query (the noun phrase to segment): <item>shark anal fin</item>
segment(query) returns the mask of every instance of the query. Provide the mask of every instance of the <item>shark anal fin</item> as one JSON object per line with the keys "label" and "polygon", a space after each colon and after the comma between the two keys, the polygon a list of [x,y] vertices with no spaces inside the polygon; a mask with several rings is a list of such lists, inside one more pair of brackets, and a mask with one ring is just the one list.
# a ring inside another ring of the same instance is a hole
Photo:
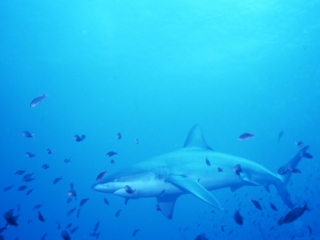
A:
{"label": "shark anal fin", "polygon": [[176,200],[179,196],[180,195],[166,195],[164,196],[158,196],[157,198],[159,210],[161,211],[163,215],[169,219],[173,219],[172,218],[174,207]]}
{"label": "shark anal fin", "polygon": [[193,194],[202,200],[215,207],[222,210],[221,204],[219,202],[208,190],[201,185],[197,179],[193,179],[185,177],[178,175],[170,175],[166,181],[171,183],[180,188],[184,189],[184,190]]}

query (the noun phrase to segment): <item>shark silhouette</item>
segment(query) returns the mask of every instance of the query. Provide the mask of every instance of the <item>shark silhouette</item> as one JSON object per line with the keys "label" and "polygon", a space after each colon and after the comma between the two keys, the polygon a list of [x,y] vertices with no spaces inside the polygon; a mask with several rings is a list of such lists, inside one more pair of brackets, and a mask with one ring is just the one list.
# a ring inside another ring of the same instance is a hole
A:
{"label": "shark silhouette", "polygon": [[[243,158],[214,151],[206,144],[201,130],[199,126],[195,125],[190,131],[183,148],[177,151],[157,156],[146,161],[134,165],[109,175],[94,184],[92,188],[97,191],[113,194],[122,197],[135,199],[139,198],[156,197],[158,202],[158,209],[162,212],[164,216],[170,219],[172,218],[174,206],[178,197],[184,194],[192,194],[209,204],[219,209],[223,209],[219,202],[210,191],[217,189],[229,187],[234,191],[243,186],[263,186],[269,193],[269,185],[271,184],[275,186],[284,202],[289,208],[293,207],[286,185],[289,180],[292,173],[288,170],[283,176],[270,171],[261,165]],[[283,167],[290,166],[291,169],[295,169],[309,146],[305,146],[290,160]],[[239,172],[233,171],[236,164],[241,168]]]}

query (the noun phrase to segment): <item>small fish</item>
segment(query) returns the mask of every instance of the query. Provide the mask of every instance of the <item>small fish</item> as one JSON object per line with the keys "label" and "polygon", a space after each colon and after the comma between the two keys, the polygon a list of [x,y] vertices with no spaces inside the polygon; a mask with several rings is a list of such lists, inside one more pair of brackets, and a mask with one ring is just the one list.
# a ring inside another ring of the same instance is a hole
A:
{"label": "small fish", "polygon": [[80,216],[80,212],[81,208],[80,207],[77,211],[77,218],[81,217]]}
{"label": "small fish", "polygon": [[211,165],[209,160],[207,156],[205,160],[206,160],[206,165],[209,166]]}
{"label": "small fish", "polygon": [[308,225],[309,235],[309,236],[312,235],[312,231],[313,232],[311,227],[309,226]]}
{"label": "small fish", "polygon": [[66,229],[70,228],[72,225],[72,223],[69,223],[66,227]]}
{"label": "small fish", "polygon": [[279,142],[282,137],[284,133],[284,131],[280,131],[278,135],[278,144]]}
{"label": "small fish", "polygon": [[304,145],[304,143],[300,141],[296,142],[295,141],[295,145],[300,148],[302,148]]}
{"label": "small fish", "polygon": [[53,182],[53,184],[57,184],[62,178],[62,175],[61,177],[55,178]]}
{"label": "small fish", "polygon": [[125,190],[128,194],[132,194],[136,192],[136,189],[133,190],[130,186],[126,185],[124,188]]}
{"label": "small fish", "polygon": [[49,164],[43,164],[42,167],[42,169],[46,170],[46,169],[50,168]]}
{"label": "small fish", "polygon": [[110,157],[118,154],[118,153],[113,151],[109,151],[106,155],[108,157]]}
{"label": "small fish", "polygon": [[37,211],[37,215],[38,219],[42,222],[46,221],[45,220],[43,216],[40,211]]}
{"label": "small fish", "polygon": [[240,164],[237,164],[233,169],[233,170],[237,175],[241,175],[239,174],[242,173],[242,169]]}
{"label": "small fish", "polygon": [[98,174],[97,178],[96,176],[96,181],[101,180],[107,172],[107,170],[104,171]]}
{"label": "small fish", "polygon": [[8,191],[14,187],[14,185],[9,186],[5,187],[3,191]]}
{"label": "small fish", "polygon": [[104,203],[108,205],[109,205],[109,201],[105,198],[104,199]]}
{"label": "small fish", "polygon": [[22,136],[23,136],[27,138],[34,138],[34,134],[35,136],[34,132],[32,135],[29,131],[24,131],[22,132]]}
{"label": "small fish", "polygon": [[67,200],[67,204],[69,204],[72,200],[73,199],[69,197]]}
{"label": "small fish", "polygon": [[136,145],[137,144],[139,144],[139,139],[137,137],[135,140]]}
{"label": "small fish", "polygon": [[97,232],[98,229],[100,224],[100,221],[99,221],[95,224],[94,231],[95,232]]}
{"label": "small fish", "polygon": [[271,203],[270,202],[270,206],[274,211],[278,211],[277,207],[273,204]]}
{"label": "small fish", "polygon": [[23,178],[22,181],[26,182],[30,182],[36,179],[34,178],[31,177],[27,178]]}
{"label": "small fish", "polygon": [[208,240],[208,238],[205,238],[207,237],[203,234],[199,234],[201,235],[197,235],[195,239],[196,240]]}
{"label": "small fish", "polygon": [[304,207],[301,207],[293,209],[286,214],[285,217],[280,218],[278,222],[278,225],[282,225],[282,224],[294,222],[297,219],[302,216],[305,211],[310,209],[307,206],[307,204],[305,204]]}
{"label": "small fish", "polygon": [[43,205],[43,203],[39,204],[38,204],[33,207],[33,210],[37,210],[41,208]]}
{"label": "small fish", "polygon": [[18,219],[18,215],[16,216],[13,215],[13,209],[10,209],[10,210],[4,213],[4,217],[7,222],[7,224],[14,226],[18,226],[17,219]]}
{"label": "small fish", "polygon": [[48,148],[46,151],[48,152],[46,153],[50,155],[53,154],[53,151]]}
{"label": "small fish", "polygon": [[68,217],[71,216],[76,209],[77,208],[73,208],[69,210],[67,214]]}
{"label": "small fish", "polygon": [[245,133],[241,134],[238,138],[238,140],[242,141],[243,140],[247,140],[254,137],[254,133],[250,134],[252,133]]}
{"label": "small fish", "polygon": [[49,96],[45,94],[41,95],[43,96],[39,96],[33,99],[30,104],[30,107],[35,107],[39,104],[46,98]]}
{"label": "small fish", "polygon": [[77,134],[75,135],[74,136],[74,140],[78,142],[80,142],[84,140],[86,136],[86,135],[83,134],[81,137]]}
{"label": "small fish", "polygon": [[251,201],[257,209],[262,210],[262,208],[260,204],[257,200],[253,200],[253,198]]}
{"label": "small fish", "polygon": [[71,162],[71,158],[67,159],[64,159],[64,163],[68,163]]}
{"label": "small fish", "polygon": [[314,157],[309,153],[305,152],[303,155],[303,157],[311,159]]}
{"label": "small fish", "polygon": [[25,170],[19,170],[14,173],[16,174],[14,175],[19,176],[25,173],[27,171]]}
{"label": "small fish", "polygon": [[218,168],[218,172],[223,172],[223,168],[219,167]]}
{"label": "small fish", "polygon": [[60,222],[56,221],[54,222],[59,226],[57,227],[59,231],[60,227]]}
{"label": "small fish", "polygon": [[289,171],[295,174],[301,174],[301,171],[300,170],[295,168],[295,169],[288,168]]}
{"label": "small fish", "polygon": [[140,230],[139,229],[135,229],[133,232],[132,236],[136,236],[136,235]]}
{"label": "small fish", "polygon": [[45,240],[45,239],[47,235],[47,233],[46,233],[42,236],[41,240]]}
{"label": "small fish", "polygon": [[36,154],[34,154],[30,152],[26,152],[25,154],[28,158],[32,158],[36,157]]}
{"label": "small fish", "polygon": [[77,200],[77,194],[75,190],[73,189],[72,189],[68,191],[67,194],[68,196],[76,198],[74,199]]}
{"label": "small fish", "polygon": [[70,233],[72,234],[80,227],[78,226],[73,228],[70,230]]}
{"label": "small fish", "polygon": [[121,212],[122,212],[121,208],[116,212],[115,217],[119,217]]}
{"label": "small fish", "polygon": [[61,233],[62,238],[65,240],[71,240],[71,238],[69,234],[66,230],[63,230]]}
{"label": "small fish", "polygon": [[23,179],[32,177],[34,173],[29,173],[31,174],[27,174],[23,176]]}
{"label": "small fish", "polygon": [[278,174],[283,175],[287,173],[287,167],[285,166],[283,166],[278,169]]}
{"label": "small fish", "polygon": [[124,204],[127,205],[127,204],[130,199],[130,197],[126,197],[125,200]]}
{"label": "small fish", "polygon": [[237,224],[242,225],[243,225],[243,218],[240,214],[238,210],[237,210],[234,215],[234,219]]}
{"label": "small fish", "polygon": [[112,159],[111,158],[110,162],[113,166],[114,165],[115,161]]}
{"label": "small fish", "polygon": [[72,183],[70,183],[70,188],[73,189],[74,189],[74,184]]}
{"label": "small fish", "polygon": [[85,198],[80,201],[80,207],[81,207],[89,200],[89,196],[88,198]]}
{"label": "small fish", "polygon": [[23,191],[28,187],[25,185],[21,186],[18,188],[18,191]]}
{"label": "small fish", "polygon": [[18,203],[17,208],[17,212],[20,212],[20,205]]}
{"label": "small fish", "polygon": [[26,195],[29,195],[33,190],[34,189],[29,189],[26,193]]}
{"label": "small fish", "polygon": [[118,139],[122,139],[120,138],[122,137],[120,132],[119,131],[116,135],[117,140]]}

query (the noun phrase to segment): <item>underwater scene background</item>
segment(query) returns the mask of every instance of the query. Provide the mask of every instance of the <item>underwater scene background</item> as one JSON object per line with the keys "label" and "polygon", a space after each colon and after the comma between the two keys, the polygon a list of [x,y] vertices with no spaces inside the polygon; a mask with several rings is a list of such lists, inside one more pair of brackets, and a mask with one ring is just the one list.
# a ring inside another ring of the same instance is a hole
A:
{"label": "underwater scene background", "polygon": [[[65,229],[73,239],[319,239],[319,184],[320,60],[320,1],[253,1],[249,0],[213,1],[109,1],[105,0],[35,1],[2,0],[0,4],[0,54],[1,92],[0,96],[1,126],[0,211],[3,215],[0,221],[1,235],[6,239],[62,239],[61,232]],[[243,187],[234,192],[227,188],[212,191],[225,210],[217,210],[191,194],[182,195],[176,202],[173,219],[169,220],[156,210],[156,198],[131,199],[125,205],[125,199],[114,195],[96,192],[91,189],[99,173],[106,171],[105,176],[144,160],[182,148],[189,130],[198,123],[208,144],[216,151],[242,157],[260,164],[274,173],[299,151],[299,143],[310,146],[308,152],[313,158],[304,157],[288,183],[288,190],[295,207],[303,207],[307,202],[309,210],[292,223],[278,225],[278,219],[285,216],[290,210],[283,202],[273,185],[269,193],[261,186]],[[254,134],[253,138],[243,141],[238,140],[239,135],[246,132]],[[18,226],[7,224],[8,213],[17,220]],[[240,226],[233,216],[238,210],[244,223]],[[32,105],[32,101],[44,94],[49,96],[44,98]],[[257,200],[263,209],[257,209],[251,200]],[[111,157],[105,156],[110,150],[119,153]],[[86,137],[75,142],[75,134]],[[23,179],[24,174],[33,174],[28,180]],[[277,212],[270,207],[270,202],[277,207]],[[35,136],[27,138],[25,130]],[[81,207],[81,200],[89,198]]]}

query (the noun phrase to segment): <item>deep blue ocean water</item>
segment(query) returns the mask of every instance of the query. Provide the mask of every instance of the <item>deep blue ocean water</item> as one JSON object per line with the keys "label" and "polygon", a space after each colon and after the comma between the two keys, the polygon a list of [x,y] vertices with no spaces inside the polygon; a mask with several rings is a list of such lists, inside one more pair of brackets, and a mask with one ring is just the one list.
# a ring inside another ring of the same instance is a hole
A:
{"label": "deep blue ocean water", "polygon": [[[18,227],[10,227],[1,233],[7,239],[40,239],[47,232],[46,240],[62,239],[61,232],[70,223],[78,229],[71,235],[71,239],[97,239],[92,234],[96,223],[100,220],[99,239],[195,239],[198,234],[204,234],[209,239],[320,239],[319,220],[320,168],[319,164],[320,80],[320,1],[247,1],[109,1],[105,0],[55,1],[14,1],[2,0],[0,4],[0,100],[1,122],[0,214],[12,209],[18,216]],[[229,188],[212,191],[227,210],[219,211],[192,195],[183,195],[177,200],[172,221],[167,219],[155,207],[157,203],[155,198],[131,199],[126,206],[123,198],[93,191],[91,187],[99,173],[107,169],[108,174],[154,156],[181,149],[189,131],[194,124],[199,124],[209,145],[215,150],[243,157],[261,164],[274,172],[299,151],[294,142],[301,141],[310,148],[313,159],[303,158],[298,167],[302,174],[293,174],[288,187],[293,202],[301,207],[306,201],[311,209],[293,223],[281,226],[276,222],[289,211],[273,186],[269,194],[263,187],[244,187],[232,193]],[[22,176],[16,176],[15,171],[25,169],[27,173],[34,173],[35,180],[29,183],[22,182]],[[79,207],[80,200],[89,197],[88,201],[81,209],[79,218],[74,213],[67,217],[68,210]],[[50,96],[31,109],[29,102],[45,93]],[[71,182],[77,192],[77,201],[67,202]],[[235,223],[233,215],[238,209],[245,219],[242,226]],[[238,136],[245,132],[253,132],[255,137],[246,141],[239,141]],[[109,151],[118,151],[114,166],[105,154]],[[43,203],[40,210],[46,222],[39,221],[34,206]],[[34,139],[24,138],[21,133],[26,130],[36,134]],[[85,134],[86,138],[81,143],[74,140],[74,134]],[[257,199],[263,207],[262,211],[255,208],[250,199]],[[25,152],[37,153],[35,158],[27,158]],[[270,201],[278,207],[277,213],[269,207]],[[1,214],[0,228],[7,223]],[[62,176],[62,180],[54,185],[52,180]],[[50,164],[50,169],[42,170],[42,164]],[[27,184],[27,189],[20,192],[16,189]],[[53,155],[47,155],[46,148],[53,150]],[[121,207],[122,211],[119,217],[114,216]],[[284,134],[278,142],[278,135],[282,130]],[[119,131],[122,135],[121,140],[115,137]],[[111,205],[103,203],[106,196]],[[12,185],[12,189],[6,191],[2,189]],[[69,157],[72,162],[64,163]],[[137,228],[139,233],[132,236]],[[60,230],[56,221],[61,223]]]}

